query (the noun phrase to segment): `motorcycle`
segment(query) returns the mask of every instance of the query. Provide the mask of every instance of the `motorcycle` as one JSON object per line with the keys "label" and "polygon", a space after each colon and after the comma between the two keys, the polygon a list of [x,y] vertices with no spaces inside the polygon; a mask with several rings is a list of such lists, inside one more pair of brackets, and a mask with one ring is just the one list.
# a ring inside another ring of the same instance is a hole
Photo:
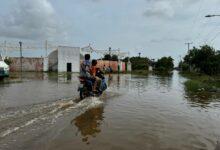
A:
{"label": "motorcycle", "polygon": [[82,100],[87,97],[94,96],[98,96],[102,95],[103,92],[107,89],[107,85],[105,79],[106,78],[102,78],[100,87],[97,87],[97,92],[93,92],[92,90],[93,84],[94,86],[94,81],[93,81],[89,79],[83,78],[85,77],[79,77],[79,79],[80,83],[78,88],[80,99]]}

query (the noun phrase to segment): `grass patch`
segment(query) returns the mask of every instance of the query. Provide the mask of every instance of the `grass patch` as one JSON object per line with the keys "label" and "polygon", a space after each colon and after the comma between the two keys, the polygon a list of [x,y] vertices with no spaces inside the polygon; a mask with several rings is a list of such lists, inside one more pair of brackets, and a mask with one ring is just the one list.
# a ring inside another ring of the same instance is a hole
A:
{"label": "grass patch", "polygon": [[188,91],[194,92],[209,91],[212,89],[212,85],[206,84],[197,80],[189,80],[185,82],[185,85]]}
{"label": "grass patch", "polygon": [[194,92],[202,92],[200,91],[212,92],[219,91],[220,87],[220,76],[210,76],[202,74],[190,73],[186,73],[188,74],[180,74],[183,76],[189,79],[189,80],[185,82],[185,87],[186,85],[187,90]]}

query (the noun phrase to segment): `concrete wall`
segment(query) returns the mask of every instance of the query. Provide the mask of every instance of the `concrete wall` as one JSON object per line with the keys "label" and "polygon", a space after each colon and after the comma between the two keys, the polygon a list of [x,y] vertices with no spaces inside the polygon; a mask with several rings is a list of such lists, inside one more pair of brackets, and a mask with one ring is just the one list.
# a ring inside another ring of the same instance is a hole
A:
{"label": "concrete wall", "polygon": [[48,70],[51,71],[58,71],[58,50],[54,50],[56,51],[51,52],[48,57]]}
{"label": "concrete wall", "polygon": [[44,57],[43,68],[44,73],[45,72],[49,71],[49,61],[48,57]]}
{"label": "concrete wall", "polygon": [[127,65],[127,71],[132,71],[132,66],[131,62],[128,62]]}
{"label": "concrete wall", "polygon": [[72,72],[79,72],[80,70],[80,48],[78,47],[71,47],[59,46],[58,49],[58,72],[66,72],[67,70],[67,63],[71,63],[72,65]]}
{"label": "concrete wall", "polygon": [[[114,72],[118,71],[118,62],[116,61],[112,61],[98,60],[98,62],[97,67],[102,68],[103,68],[105,64],[105,67],[108,67],[110,64],[110,66]],[[123,62],[119,62],[120,70],[122,72],[126,71],[125,63]]]}
{"label": "concrete wall", "polygon": [[[42,58],[22,58],[22,71],[34,71],[39,72],[43,71],[43,65],[44,59]],[[10,60],[11,58],[12,62],[10,65],[10,71],[14,72],[19,71],[20,71],[20,58],[18,57],[11,57]]]}

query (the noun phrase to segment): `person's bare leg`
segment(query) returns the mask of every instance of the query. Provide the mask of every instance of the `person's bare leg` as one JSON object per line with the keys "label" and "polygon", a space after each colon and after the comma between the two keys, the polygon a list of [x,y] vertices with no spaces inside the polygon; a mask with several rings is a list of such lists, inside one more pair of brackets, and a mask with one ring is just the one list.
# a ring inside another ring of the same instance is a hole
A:
{"label": "person's bare leg", "polygon": [[96,78],[93,88],[93,91],[97,91],[97,86],[101,87],[100,86],[101,82],[101,79],[97,77]]}
{"label": "person's bare leg", "polygon": [[94,92],[98,90],[96,90],[97,86],[97,79],[94,84],[93,89]]}

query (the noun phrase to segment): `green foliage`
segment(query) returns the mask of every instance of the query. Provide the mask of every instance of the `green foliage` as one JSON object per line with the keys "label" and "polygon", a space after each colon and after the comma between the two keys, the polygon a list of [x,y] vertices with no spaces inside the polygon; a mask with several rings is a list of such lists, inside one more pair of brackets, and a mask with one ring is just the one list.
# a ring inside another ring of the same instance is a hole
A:
{"label": "green foliage", "polygon": [[212,87],[209,85],[197,80],[189,80],[184,83],[188,91],[195,92],[203,91],[207,91],[211,90]]}
{"label": "green foliage", "polygon": [[130,60],[132,64],[132,70],[148,70],[149,66],[149,59],[146,57],[131,57]]}
{"label": "green foliage", "polygon": [[127,63],[129,59],[129,57],[125,57],[122,61]]}
{"label": "green foliage", "polygon": [[106,54],[103,59],[104,60],[111,60],[111,55],[110,54]]}
{"label": "green foliage", "polygon": [[194,47],[193,49],[189,51],[187,55],[184,57],[184,61],[179,65],[182,69],[184,71],[192,71],[192,68],[194,72],[195,71],[202,73],[204,73],[210,75],[215,75],[220,73],[220,54],[218,50],[216,53],[215,49],[207,45],[200,47],[199,49]]}
{"label": "green foliage", "polygon": [[118,56],[117,55],[113,55],[111,58],[112,61],[118,61]]}
{"label": "green foliage", "polygon": [[155,63],[155,68],[154,69],[158,71],[169,71],[173,70],[174,66],[174,65],[172,57],[163,57],[156,62]]}
{"label": "green foliage", "polygon": [[185,72],[189,70],[189,64],[185,63],[181,61],[179,64],[179,68],[181,68],[181,71],[185,71]]}
{"label": "green foliage", "polygon": [[118,61],[118,56],[117,55],[113,55],[111,56],[110,54],[106,54],[103,59],[104,60]]}
{"label": "green foliage", "polygon": [[10,58],[6,58],[5,60],[4,58],[4,62],[8,65],[9,65],[13,62],[12,61]]}

